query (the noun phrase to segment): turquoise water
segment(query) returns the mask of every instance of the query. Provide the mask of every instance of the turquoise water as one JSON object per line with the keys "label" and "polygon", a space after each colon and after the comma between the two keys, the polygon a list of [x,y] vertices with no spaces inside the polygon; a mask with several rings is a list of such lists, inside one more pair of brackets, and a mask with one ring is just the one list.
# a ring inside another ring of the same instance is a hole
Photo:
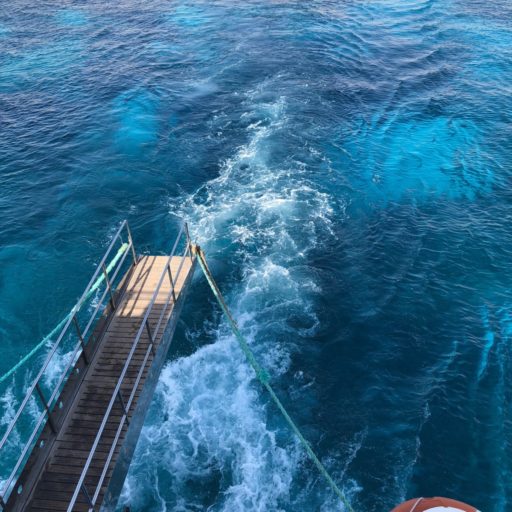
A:
{"label": "turquoise water", "polygon": [[[512,257],[510,174],[512,98],[512,6],[503,0],[412,0],[279,2],[122,2],[107,6],[99,2],[30,2],[14,0],[0,10],[0,177],[0,291],[1,373],[11,367],[63,317],[81,293],[120,221],[128,217],[140,252],[168,249],[182,216],[189,221],[193,237],[203,246],[231,308],[284,402],[358,512],[382,512],[410,496],[439,494],[465,500],[486,512],[502,512],[511,508],[511,427]],[[332,511],[338,505],[255,380],[202,280],[197,274],[123,491],[121,503],[143,511]],[[4,427],[42,359],[42,354],[0,389],[1,422]]]}

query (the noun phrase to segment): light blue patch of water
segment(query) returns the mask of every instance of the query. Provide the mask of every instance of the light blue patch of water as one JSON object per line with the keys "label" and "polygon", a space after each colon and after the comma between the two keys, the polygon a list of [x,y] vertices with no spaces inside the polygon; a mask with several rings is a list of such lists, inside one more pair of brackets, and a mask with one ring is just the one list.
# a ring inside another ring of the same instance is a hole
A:
{"label": "light blue patch of water", "polygon": [[353,180],[362,197],[354,199],[356,204],[361,201],[370,206],[384,207],[392,203],[407,201],[423,203],[431,199],[443,197],[452,200],[474,200],[478,194],[490,193],[492,182],[492,171],[480,165],[478,131],[473,122],[443,117],[437,117],[430,119],[397,120],[393,118],[383,123],[375,119],[368,125],[364,124],[344,146],[345,153],[340,156],[345,162],[348,157],[361,171]]}
{"label": "light blue patch of water", "polygon": [[78,27],[86,25],[88,22],[88,17],[82,10],[74,9],[62,9],[56,14],[55,18],[58,23],[64,26],[73,27]]}
{"label": "light blue patch of water", "polygon": [[494,345],[495,341],[495,335],[490,326],[489,313],[487,306],[483,306],[481,310],[482,323],[484,330],[484,336],[483,334],[484,343],[477,375],[477,380],[480,381],[484,374],[486,370],[488,365],[489,355],[491,350]]}
{"label": "light blue patch of water", "polygon": [[137,156],[141,154],[146,148],[155,144],[158,139],[158,98],[148,90],[129,90],[119,95],[114,101],[112,107],[112,114],[115,121],[115,133],[114,138],[116,147],[126,155]]}
{"label": "light blue patch of water", "polygon": [[203,25],[208,21],[208,17],[204,9],[193,5],[178,5],[169,16],[170,21],[184,28],[194,28]]}
{"label": "light blue patch of water", "polygon": [[84,58],[81,53],[81,42],[76,39],[67,39],[36,47],[23,53],[10,56],[0,63],[0,92],[7,92],[13,89],[26,88],[34,85],[40,80],[60,80],[76,66],[78,66],[84,62]]}

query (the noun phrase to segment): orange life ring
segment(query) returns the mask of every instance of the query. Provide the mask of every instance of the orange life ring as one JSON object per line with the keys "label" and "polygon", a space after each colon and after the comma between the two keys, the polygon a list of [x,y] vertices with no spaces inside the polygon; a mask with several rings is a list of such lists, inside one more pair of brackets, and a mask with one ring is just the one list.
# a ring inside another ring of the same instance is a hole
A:
{"label": "orange life ring", "polygon": [[462,502],[451,499],[439,497],[433,497],[431,498],[418,498],[409,500],[399,505],[392,510],[392,512],[479,512],[477,509]]}

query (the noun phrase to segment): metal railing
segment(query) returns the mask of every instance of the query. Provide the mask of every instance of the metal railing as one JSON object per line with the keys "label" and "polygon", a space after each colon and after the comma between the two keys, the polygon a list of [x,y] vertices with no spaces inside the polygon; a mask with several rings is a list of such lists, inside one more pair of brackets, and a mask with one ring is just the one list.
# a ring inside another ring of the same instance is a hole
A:
{"label": "metal railing", "polygon": [[[89,506],[89,511],[94,511],[100,493],[125,424],[129,424],[130,409],[144,371],[151,355],[155,355],[155,344],[160,334],[160,329],[165,330],[167,323],[162,323],[172,299],[173,306],[176,302],[175,286],[181,273],[185,261],[188,257],[192,263],[195,256],[193,252],[187,224],[183,223],[160,277],[157,286],[137,332],[126,360],[113,392],[83,469],[67,509],[68,512],[72,511],[80,494],[84,496]],[[116,401],[120,405],[122,412],[114,438],[112,442],[100,476],[96,486],[92,491],[86,487],[85,480],[98,446],[103,435]],[[125,394],[129,393],[127,401],[123,394],[122,387],[127,372],[145,330],[148,336],[148,345],[145,351],[143,360],[140,364],[133,386],[128,391],[124,390]],[[149,318],[166,277],[169,281],[170,287],[156,325],[150,326]],[[182,237],[185,237],[185,248],[181,256],[181,260],[175,276],[171,273],[171,260],[175,255]]]}
{"label": "metal railing", "polygon": [[[4,465],[8,458],[2,455],[2,450],[6,448],[18,425],[23,423],[22,414],[33,399],[40,403],[39,413],[17,460],[9,476],[0,491],[0,506],[5,510],[7,501],[13,490],[13,486],[20,474],[35,444],[47,421],[53,437],[58,434],[58,427],[53,418],[56,405],[59,400],[59,408],[63,406],[59,399],[61,393],[79,358],[83,357],[86,366],[89,362],[85,350],[87,343],[107,305],[105,301],[107,297],[113,311],[115,307],[115,286],[120,271],[127,257],[131,253],[134,265],[138,262],[128,222],[124,220],[121,224],[82,295],[69,314],[65,323],[45,359],[42,366],[9,424],[0,442],[0,455]],[[69,358],[53,386],[50,378],[50,386],[45,386],[45,380],[49,366],[61,356],[57,350],[71,340],[72,345],[71,353],[65,355]],[[118,244],[121,244],[119,251],[123,250],[122,254],[113,258],[109,276],[106,265]],[[105,289],[95,304],[89,300],[92,294],[103,285]],[[85,314],[86,328],[80,328],[80,318]],[[92,306],[93,312],[89,315],[84,305]],[[45,392],[45,387],[50,387]],[[18,493],[23,491],[18,488]],[[47,393],[50,397],[46,398]]]}

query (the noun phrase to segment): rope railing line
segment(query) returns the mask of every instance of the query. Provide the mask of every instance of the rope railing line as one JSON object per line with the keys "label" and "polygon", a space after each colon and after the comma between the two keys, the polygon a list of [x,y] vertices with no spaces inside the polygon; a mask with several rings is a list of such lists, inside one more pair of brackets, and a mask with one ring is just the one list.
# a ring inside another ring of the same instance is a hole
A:
{"label": "rope railing line", "polygon": [[200,266],[216,299],[225,315],[236,338],[249,363],[254,370],[259,380],[266,389],[275,404],[292,430],[295,434],[308,455],[319,471],[326,480],[332,490],[340,499],[345,509],[349,512],[355,512],[349,501],[331,476],[299,429],[274,391],[269,381],[270,379],[269,375],[263,367],[261,367],[250,348],[248,343],[240,331],[236,322],[232,315],[222,294],[215,281],[207,264],[204,253],[200,247],[196,245],[196,252]]}
{"label": "rope railing line", "polygon": [[[4,382],[24,365],[40,350],[60,331],[72,316],[78,312],[82,304],[77,303],[71,310],[54,328],[51,332],[47,335],[17,363],[10,369],[0,377],[0,385]],[[125,251],[129,248],[130,244],[126,243],[123,243],[114,257],[106,268],[108,274],[115,266]],[[104,275],[102,273],[98,278],[89,291],[82,303],[91,297],[105,279]]]}

